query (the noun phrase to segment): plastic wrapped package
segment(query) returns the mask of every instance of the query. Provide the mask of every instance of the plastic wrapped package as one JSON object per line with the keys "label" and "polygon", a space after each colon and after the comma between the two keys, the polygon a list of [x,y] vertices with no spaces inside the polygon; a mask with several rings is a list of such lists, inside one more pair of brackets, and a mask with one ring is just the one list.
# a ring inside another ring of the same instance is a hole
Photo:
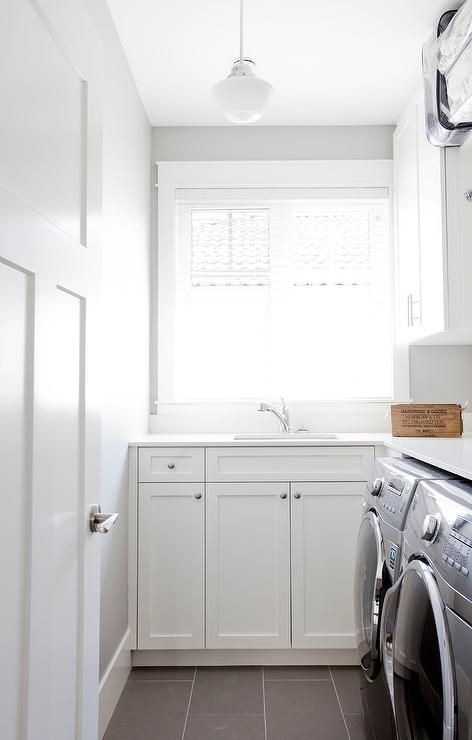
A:
{"label": "plastic wrapped package", "polygon": [[450,114],[449,119],[454,125],[472,120],[472,43],[464,47],[459,57],[445,74],[446,84]]}
{"label": "plastic wrapped package", "polygon": [[467,0],[457,12],[453,15],[453,22],[450,22],[438,38],[438,69],[444,76],[450,70],[472,38],[472,0]]}
{"label": "plastic wrapped package", "polygon": [[[440,45],[444,38],[444,33],[451,28],[451,21],[458,14],[455,10],[444,13],[439,22],[437,32],[424,44],[422,57],[423,65],[425,108],[425,125],[427,138],[432,145],[443,147],[461,145],[472,129],[472,117],[468,116],[468,101],[472,91],[471,67],[467,65],[465,52],[469,47],[463,42],[461,48],[464,55],[464,65],[459,65],[457,57],[452,54],[452,41],[454,34],[450,31],[447,43],[444,44],[444,49],[449,52],[448,58],[450,65],[447,73],[450,77],[451,90],[455,96],[449,94],[446,76],[439,70],[439,58],[446,60],[446,54],[441,51]],[[467,0],[466,4],[472,6],[472,0]],[[451,114],[451,105],[454,112]]]}

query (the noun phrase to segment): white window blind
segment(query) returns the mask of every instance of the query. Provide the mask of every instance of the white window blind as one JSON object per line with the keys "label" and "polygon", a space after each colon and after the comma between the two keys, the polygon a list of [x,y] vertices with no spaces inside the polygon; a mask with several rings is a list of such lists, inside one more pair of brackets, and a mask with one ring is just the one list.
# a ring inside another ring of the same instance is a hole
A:
{"label": "white window blind", "polygon": [[388,192],[381,188],[292,189],[176,190],[176,251],[173,380],[172,401],[229,400],[284,395],[291,399],[339,399],[388,398],[392,396],[392,356]]}

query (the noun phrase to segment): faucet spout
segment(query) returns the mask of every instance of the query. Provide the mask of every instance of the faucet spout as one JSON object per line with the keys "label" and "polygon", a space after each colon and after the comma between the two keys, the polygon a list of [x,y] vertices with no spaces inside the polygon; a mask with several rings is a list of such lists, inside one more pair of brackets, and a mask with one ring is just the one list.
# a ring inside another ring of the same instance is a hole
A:
{"label": "faucet spout", "polygon": [[274,415],[278,422],[279,426],[280,432],[284,434],[289,433],[290,429],[289,422],[289,416],[288,409],[286,405],[285,400],[281,397],[281,402],[282,410],[280,411],[274,406],[265,402],[261,402],[258,411],[263,412],[269,412]]}

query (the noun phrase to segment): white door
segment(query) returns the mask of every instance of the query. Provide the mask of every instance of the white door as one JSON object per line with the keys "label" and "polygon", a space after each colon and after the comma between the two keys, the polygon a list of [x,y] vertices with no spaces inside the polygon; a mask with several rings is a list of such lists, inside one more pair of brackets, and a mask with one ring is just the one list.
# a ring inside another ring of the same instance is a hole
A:
{"label": "white door", "polygon": [[97,380],[97,303],[100,256],[99,241],[101,196],[100,45],[88,15],[78,0],[3,0],[0,30],[0,345],[0,486],[2,501],[0,647],[4,669],[0,699],[0,735],[3,740],[94,740],[97,736],[99,584],[98,537],[88,530],[89,509],[99,498],[99,418]]}
{"label": "white door", "polygon": [[290,548],[288,483],[220,483],[207,485],[207,648],[284,648],[290,646]]}
{"label": "white door", "polygon": [[292,483],[292,646],[296,648],[356,648],[355,621],[353,598],[353,589],[356,543],[361,512],[361,506],[364,483]]}
{"label": "white door", "polygon": [[190,648],[195,649],[204,648],[204,483],[145,483],[139,485],[138,556],[138,648],[171,649]]}

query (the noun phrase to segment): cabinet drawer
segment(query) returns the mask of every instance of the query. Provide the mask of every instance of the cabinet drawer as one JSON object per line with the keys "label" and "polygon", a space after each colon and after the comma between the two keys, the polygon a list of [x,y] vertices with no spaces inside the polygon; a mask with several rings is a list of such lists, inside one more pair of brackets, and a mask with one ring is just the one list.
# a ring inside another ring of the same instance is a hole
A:
{"label": "cabinet drawer", "polygon": [[339,447],[310,447],[288,448],[273,447],[261,448],[215,448],[207,450],[207,480],[213,482],[254,481],[366,481],[374,461],[374,447]]}
{"label": "cabinet drawer", "polygon": [[204,482],[204,450],[200,448],[139,448],[139,482]]}

